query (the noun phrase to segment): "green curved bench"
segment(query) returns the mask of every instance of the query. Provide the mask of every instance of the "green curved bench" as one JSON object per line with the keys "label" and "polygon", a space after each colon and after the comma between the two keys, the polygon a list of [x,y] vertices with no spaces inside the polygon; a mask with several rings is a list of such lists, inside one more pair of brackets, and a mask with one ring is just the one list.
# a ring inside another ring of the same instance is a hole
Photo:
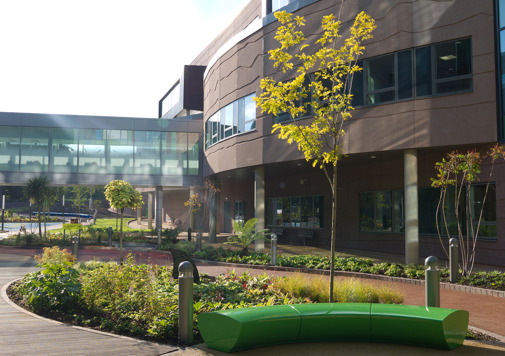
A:
{"label": "green curved bench", "polygon": [[359,341],[397,343],[452,350],[462,345],[468,326],[469,315],[467,311],[441,308],[389,304],[333,303],[286,305],[235,309],[199,314],[198,324],[202,337],[209,348],[227,352],[232,352],[257,347],[302,342],[345,341]]}

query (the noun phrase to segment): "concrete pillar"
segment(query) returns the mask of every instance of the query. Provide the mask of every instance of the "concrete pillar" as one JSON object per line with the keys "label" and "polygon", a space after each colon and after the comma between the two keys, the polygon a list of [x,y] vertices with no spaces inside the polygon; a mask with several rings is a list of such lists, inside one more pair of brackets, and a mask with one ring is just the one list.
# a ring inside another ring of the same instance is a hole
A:
{"label": "concrete pillar", "polygon": [[404,153],[404,188],[405,210],[405,263],[408,264],[412,263],[419,264],[419,229],[418,206],[418,180],[417,157],[417,150],[406,150]]}
{"label": "concrete pillar", "polygon": [[[255,170],[254,196],[255,198],[254,202],[255,212],[255,218],[257,219],[256,226],[256,230],[260,230],[265,228],[265,189],[264,166],[258,166]],[[255,241],[255,252],[263,252],[264,248],[264,240]]]}
{"label": "concrete pillar", "polygon": [[157,186],[156,189],[156,203],[155,226],[157,230],[161,230],[162,228],[163,214],[162,216],[163,200],[163,191],[161,186]]}
{"label": "concrete pillar", "polygon": [[217,224],[217,192],[214,193],[209,196],[209,242],[216,242]]}
{"label": "concrete pillar", "polygon": [[148,222],[148,229],[152,229],[153,210],[153,192],[151,191],[149,192],[148,193],[148,207],[147,205],[148,211],[148,218],[147,216]]}

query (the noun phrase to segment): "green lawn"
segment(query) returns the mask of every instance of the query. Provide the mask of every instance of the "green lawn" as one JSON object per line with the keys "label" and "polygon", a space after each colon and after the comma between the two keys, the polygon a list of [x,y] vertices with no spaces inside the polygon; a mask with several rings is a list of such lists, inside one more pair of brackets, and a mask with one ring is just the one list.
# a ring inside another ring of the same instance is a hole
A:
{"label": "green lawn", "polygon": [[[107,218],[103,219],[98,219],[96,220],[96,224],[91,226],[98,228],[105,228],[112,227],[114,231],[116,228],[116,219],[114,218]],[[134,231],[138,231],[135,229],[133,229],[129,227],[127,223],[132,218],[124,218],[123,221],[123,231],[125,232]],[[58,233],[63,233],[63,228],[59,228],[61,229],[54,229],[50,231],[52,232]],[[118,221],[118,230],[119,232],[120,224],[120,218]]]}

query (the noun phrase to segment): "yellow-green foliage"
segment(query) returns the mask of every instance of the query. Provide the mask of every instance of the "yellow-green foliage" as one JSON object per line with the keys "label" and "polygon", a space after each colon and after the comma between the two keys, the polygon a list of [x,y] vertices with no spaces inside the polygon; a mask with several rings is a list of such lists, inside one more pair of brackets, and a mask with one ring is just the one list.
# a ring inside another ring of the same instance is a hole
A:
{"label": "yellow-green foliage", "polygon": [[[374,303],[397,304],[403,303],[404,295],[400,292],[390,287],[384,285],[377,286],[363,282],[357,279],[351,278],[337,281],[334,290],[334,301],[344,303]],[[304,298],[308,302],[327,302],[329,298],[326,277],[322,276],[310,276],[299,273],[290,276],[276,280],[273,286],[282,292],[294,298]]]}
{"label": "yellow-green foliage", "polygon": [[54,246],[50,248],[46,246],[43,250],[43,255],[35,255],[34,258],[42,265],[46,264],[69,265],[73,265],[76,261],[76,257],[67,250],[60,250],[58,246]]}

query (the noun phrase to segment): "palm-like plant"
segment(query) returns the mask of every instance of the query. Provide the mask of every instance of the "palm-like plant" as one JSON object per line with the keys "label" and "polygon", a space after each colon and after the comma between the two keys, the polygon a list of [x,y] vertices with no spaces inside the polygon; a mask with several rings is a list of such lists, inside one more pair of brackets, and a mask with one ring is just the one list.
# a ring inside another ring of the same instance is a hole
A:
{"label": "palm-like plant", "polygon": [[41,216],[46,200],[50,194],[50,182],[47,176],[41,176],[35,177],[29,179],[26,184],[24,188],[24,194],[26,198],[32,200],[35,204],[37,208],[38,212],[38,216],[39,234],[40,240],[42,240]]}
{"label": "palm-like plant", "polygon": [[244,256],[248,254],[248,248],[251,243],[258,239],[261,240],[267,239],[266,235],[269,229],[264,229],[256,231],[254,230],[257,221],[256,217],[248,220],[244,225],[243,221],[233,221],[234,229],[236,235],[230,236],[225,244],[232,244],[239,245],[242,249],[242,255]]}

